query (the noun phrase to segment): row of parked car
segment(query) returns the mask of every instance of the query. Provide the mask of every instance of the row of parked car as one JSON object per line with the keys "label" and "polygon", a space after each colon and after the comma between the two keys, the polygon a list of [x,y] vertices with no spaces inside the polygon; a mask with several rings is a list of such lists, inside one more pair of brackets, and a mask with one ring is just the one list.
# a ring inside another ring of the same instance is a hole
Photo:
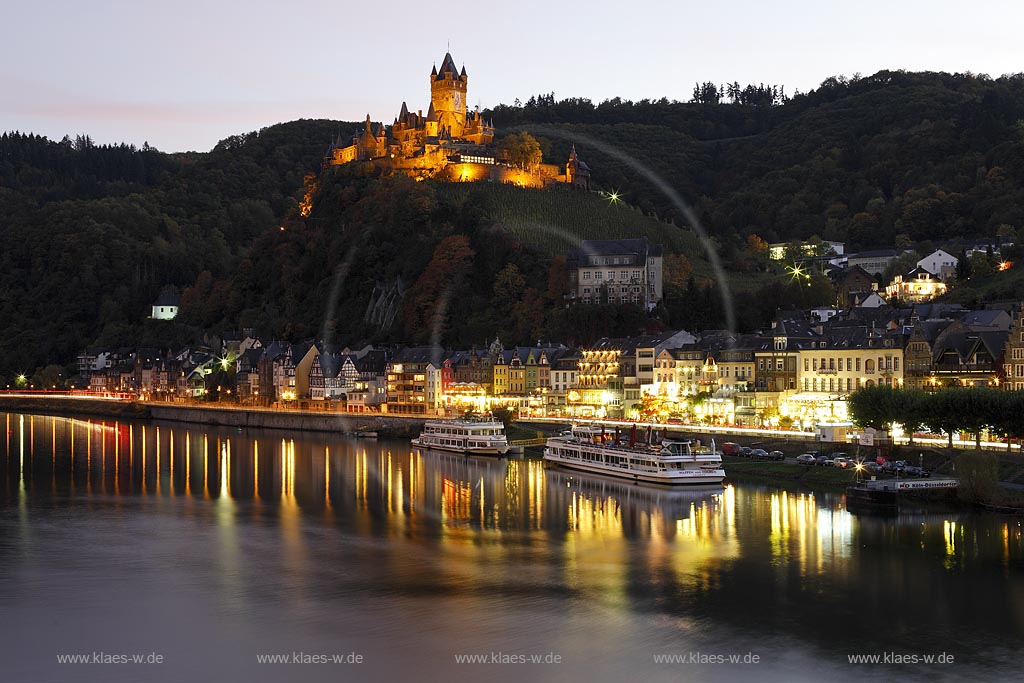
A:
{"label": "row of parked car", "polygon": [[776,461],[780,461],[784,460],[785,456],[783,452],[778,450],[768,451],[758,448],[745,447],[735,443],[727,442],[722,445],[722,453],[725,455],[731,455],[756,459]]}
{"label": "row of parked car", "polygon": [[[885,460],[882,464],[872,461],[860,462],[863,472],[870,474],[887,474],[902,476],[930,477],[930,473],[922,468],[908,464],[902,460]],[[796,463],[808,466],[833,467],[843,469],[852,469],[856,467],[857,461],[844,452],[834,452],[828,456],[818,451],[810,451],[796,456]],[[773,461],[783,461],[785,457],[784,453],[778,450],[768,451],[758,448],[745,447],[733,442],[722,443],[722,453],[726,455]]]}
{"label": "row of parked car", "polygon": [[846,469],[854,466],[854,462],[848,457],[846,453],[834,453],[830,456],[824,455],[817,451],[813,451],[797,456],[796,460],[799,464],[819,466],[834,467]]}
{"label": "row of parked car", "polygon": [[[865,461],[861,463],[862,470],[870,474],[890,474],[902,476],[930,477],[930,473],[922,468],[908,464],[902,460],[885,460],[882,464],[872,461]],[[855,467],[857,463],[850,459],[846,453],[834,453],[830,456],[823,455],[816,451],[800,454],[796,459],[797,463],[812,466],[838,467],[844,469]]]}

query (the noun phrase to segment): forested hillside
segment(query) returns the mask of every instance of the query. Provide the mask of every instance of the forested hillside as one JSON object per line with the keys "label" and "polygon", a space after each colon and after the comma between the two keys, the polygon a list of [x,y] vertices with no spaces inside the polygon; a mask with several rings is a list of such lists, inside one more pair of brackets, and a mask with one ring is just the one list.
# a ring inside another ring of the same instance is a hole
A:
{"label": "forested hillside", "polygon": [[613,100],[596,104],[580,99],[557,100],[552,96],[535,98],[521,106],[499,106],[490,111],[498,128],[521,126],[552,138],[552,156],[560,159],[574,140],[580,155],[594,167],[601,184],[623,190],[628,201],[662,216],[679,216],[675,206],[650,182],[605,148],[582,140],[595,140],[621,150],[663,178],[693,206],[708,230],[719,237],[728,251],[741,247],[750,233],[770,241],[814,236],[847,242],[853,250],[893,244],[897,237],[931,240],[963,235],[994,236],[1001,226],[1024,227],[1024,73],[998,78],[967,74],[882,72],[866,78],[830,78],[814,91],[781,101],[766,100],[760,105]]}
{"label": "forested hillside", "polygon": [[[697,103],[557,100],[551,95],[489,111],[501,135],[520,126],[541,139],[547,161],[562,163],[574,142],[599,189],[617,191],[627,204],[564,189],[541,192],[489,186],[455,186],[383,177],[361,163],[321,173],[320,161],[332,138],[351,136],[362,124],[301,120],[227,138],[208,153],[165,154],[149,147],[96,146],[85,136],[53,142],[27,133],[0,135],[0,379],[50,363],[68,363],[87,343],[171,345],[244,325],[281,338],[320,335],[347,342],[440,340],[447,344],[480,344],[497,333],[512,341],[547,339],[579,341],[661,325],[701,328],[724,323],[705,252],[678,207],[657,183],[661,180],[694,208],[728,270],[733,290],[757,290],[758,297],[736,297],[740,327],[759,326],[779,306],[804,305],[829,299],[825,283],[802,288],[768,270],[764,242],[810,236],[847,241],[850,250],[967,235],[1016,237],[1024,222],[1024,78],[884,72],[864,79],[830,79],[813,92],[786,99],[776,87],[755,89],[727,103],[710,83],[696,88]],[[646,234],[669,251],[665,304],[651,321],[630,307],[563,308],[564,262],[557,257],[574,239]],[[174,324],[147,322],[149,306],[165,285],[182,291],[182,314]],[[405,304],[386,322],[370,311],[401,292]],[[310,173],[313,202],[307,217],[299,214]]]}

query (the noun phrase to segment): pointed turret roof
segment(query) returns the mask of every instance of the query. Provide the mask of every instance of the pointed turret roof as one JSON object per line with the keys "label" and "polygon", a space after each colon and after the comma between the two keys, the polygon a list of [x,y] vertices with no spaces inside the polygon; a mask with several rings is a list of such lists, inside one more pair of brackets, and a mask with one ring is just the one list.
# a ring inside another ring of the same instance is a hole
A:
{"label": "pointed turret roof", "polygon": [[450,72],[454,78],[459,73],[456,67],[450,52],[447,52],[443,60],[442,64],[436,77],[439,80],[443,79],[446,72]]}
{"label": "pointed turret roof", "polygon": [[404,100],[401,107],[400,115],[399,113],[399,119],[403,120],[407,117],[409,113],[406,102]]}
{"label": "pointed turret roof", "polygon": [[429,121],[437,121],[438,119],[434,107],[432,100],[429,106],[427,115],[426,120]]}
{"label": "pointed turret roof", "polygon": [[463,79],[467,78],[467,74],[464,64],[463,66],[460,75]]}
{"label": "pointed turret roof", "polygon": [[432,70],[431,75],[432,77],[436,77],[437,75],[437,71],[436,64],[432,66]]}
{"label": "pointed turret roof", "polygon": [[362,140],[372,139],[376,137],[373,130],[373,125],[370,118],[370,114],[367,114],[364,131],[362,135]]}

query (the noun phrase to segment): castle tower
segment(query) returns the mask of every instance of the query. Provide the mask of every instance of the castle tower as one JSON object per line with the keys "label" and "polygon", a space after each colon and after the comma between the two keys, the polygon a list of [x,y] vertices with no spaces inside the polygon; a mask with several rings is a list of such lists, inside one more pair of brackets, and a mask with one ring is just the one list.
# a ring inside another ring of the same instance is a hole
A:
{"label": "castle tower", "polygon": [[376,158],[384,155],[383,135],[378,135],[374,132],[372,123],[369,114],[367,114],[364,130],[362,134],[356,141],[356,145],[358,152],[358,158],[362,160],[367,160]]}
{"label": "castle tower", "polygon": [[431,102],[425,121],[425,134],[427,138],[437,138],[439,129],[438,123],[439,123],[438,117],[434,108],[433,102]]}
{"label": "castle tower", "polygon": [[589,190],[590,188],[590,168],[586,163],[579,159],[573,143],[566,166],[566,170],[565,175],[567,184]]}
{"label": "castle tower", "polygon": [[466,101],[468,78],[464,66],[459,73],[450,54],[446,53],[440,69],[433,69],[431,75],[431,104],[438,118],[441,127],[446,129],[451,137],[458,138],[463,137],[466,121],[467,110]]}

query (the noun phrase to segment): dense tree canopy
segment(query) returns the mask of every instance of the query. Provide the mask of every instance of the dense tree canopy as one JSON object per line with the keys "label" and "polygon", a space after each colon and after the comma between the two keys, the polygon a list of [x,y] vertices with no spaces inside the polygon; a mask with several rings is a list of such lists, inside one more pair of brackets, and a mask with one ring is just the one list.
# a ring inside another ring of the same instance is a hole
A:
{"label": "dense tree canopy", "polygon": [[[554,339],[575,342],[663,325],[695,329],[722,326],[724,305],[705,250],[718,253],[733,290],[756,289],[759,296],[734,299],[741,329],[760,325],[778,307],[825,303],[832,295],[825,281],[795,282],[780,276],[766,258],[766,243],[793,237],[845,240],[851,250],[968,235],[1019,237],[1024,224],[1024,76],[883,72],[864,78],[829,78],[815,91],[788,96],[779,85],[699,84],[697,102],[561,99],[549,94],[483,113],[527,152],[520,162],[532,164],[539,146],[548,162],[563,163],[574,141],[598,189],[615,190],[627,203],[610,203],[595,195],[563,189],[541,192],[496,186],[458,187],[385,176],[363,163],[319,173],[329,141],[349,138],[361,124],[303,120],[228,137],[208,153],[164,154],[148,146],[96,145],[86,134],[55,141],[20,132],[0,134],[0,311],[0,376],[69,363],[86,344],[176,343],[231,328],[254,325],[265,335],[299,337],[336,329],[340,341],[410,341],[424,339],[424,313],[403,311],[389,328],[366,320],[372,292],[392,292],[436,308],[430,292],[446,294],[445,344],[481,344],[495,335],[517,340]],[[566,307],[565,260],[553,259],[580,239],[645,235],[666,248],[666,298],[653,320],[632,306]],[[182,291],[182,315],[172,324],[146,320],[150,304],[166,285]],[[690,205],[712,239],[701,243],[679,204],[657,184],[660,179]],[[1012,293],[1020,284],[1007,276],[998,288],[972,297]],[[436,285],[448,268],[461,276],[449,288]],[[442,243],[461,254],[458,263],[443,263]],[[962,268],[991,273],[992,264],[980,258]]]}
{"label": "dense tree canopy", "polygon": [[710,232],[740,246],[752,232],[771,242],[817,234],[826,239],[845,241],[854,249],[893,245],[897,234],[916,240],[978,235],[994,236],[1003,224],[1019,230],[1024,224],[1024,73],[993,79],[983,75],[884,71],[868,77],[827,78],[816,91],[786,97],[781,87],[697,84],[692,104],[662,100],[625,101],[617,98],[596,103],[580,98],[556,99],[553,94],[531,99],[522,107],[500,105],[489,111],[499,129],[518,126],[552,139],[552,155],[561,160],[573,142],[605,186],[617,188],[642,209],[684,220],[678,208],[649,181],[603,145],[611,145],[635,159],[682,193]]}

